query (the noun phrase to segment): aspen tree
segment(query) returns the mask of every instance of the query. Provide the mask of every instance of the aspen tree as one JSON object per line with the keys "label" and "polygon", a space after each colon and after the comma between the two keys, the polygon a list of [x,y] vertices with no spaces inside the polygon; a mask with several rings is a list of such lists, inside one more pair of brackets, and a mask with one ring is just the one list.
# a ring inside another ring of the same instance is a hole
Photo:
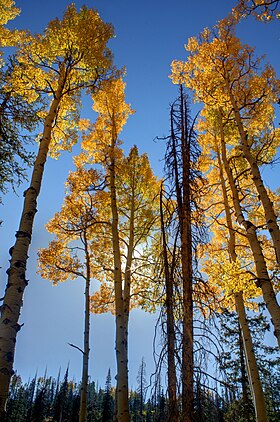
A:
{"label": "aspen tree", "polygon": [[235,34],[236,19],[228,18],[219,22],[213,31],[206,28],[199,39],[190,38],[187,49],[191,52],[187,62],[173,62],[173,74],[174,80],[182,78],[188,86],[194,89],[196,98],[212,109],[223,110],[224,120],[230,121],[234,120],[236,127],[236,144],[242,153],[250,168],[252,180],[258,192],[264,211],[267,227],[273,241],[277,261],[280,266],[280,232],[273,204],[261,176],[259,166],[271,162],[275,156],[280,140],[280,130],[274,128],[273,123],[275,115],[273,106],[278,102],[280,91],[280,84],[272,67],[268,65],[262,68],[260,59],[254,57],[254,49],[247,45],[243,45]]}
{"label": "aspen tree", "polygon": [[77,140],[76,130],[78,125],[81,90],[86,88],[92,91],[96,90],[101,79],[105,78],[111,63],[110,54],[106,46],[108,40],[113,34],[111,26],[104,23],[95,10],[84,7],[78,13],[72,3],[67,9],[61,21],[57,19],[49,23],[44,35],[26,36],[24,41],[16,56],[18,65],[14,69],[9,82],[17,93],[24,96],[31,102],[36,101],[40,93],[44,93],[50,107],[40,114],[44,121],[43,132],[40,139],[39,147],[29,187],[24,193],[24,204],[19,229],[16,234],[16,242],[11,251],[11,258],[7,284],[0,323],[0,414],[4,413],[13,366],[15,345],[17,333],[20,329],[19,318],[24,292],[27,282],[25,274],[29,248],[32,236],[34,218],[37,211],[37,201],[40,191],[44,167],[48,155],[59,156],[59,150],[69,150]]}
{"label": "aspen tree", "polygon": [[[54,285],[67,280],[82,277],[85,282],[85,291],[84,344],[83,349],[73,346],[82,352],[83,358],[80,400],[79,422],[85,422],[87,413],[87,393],[88,377],[89,355],[90,349],[89,345],[90,327],[90,290],[91,280],[97,277],[98,271],[98,267],[95,250],[102,254],[102,231],[99,226],[104,222],[100,221],[98,213],[99,203],[98,192],[94,192],[94,187],[101,184],[97,171],[93,170],[78,169],[74,172],[71,172],[66,182],[67,192],[61,211],[56,213],[54,217],[47,225],[47,230],[56,235],[56,239],[51,242],[47,248],[39,250],[39,272],[42,277],[53,282]],[[79,258],[82,250],[83,260]]]}
{"label": "aspen tree", "polygon": [[[242,234],[247,239],[249,250],[251,248],[254,266],[250,271],[257,276],[250,277],[251,281],[247,280],[247,284],[244,293],[255,296],[260,295],[256,288],[260,286],[268,311],[270,312],[275,329],[275,334],[278,341],[277,333],[278,321],[278,306],[273,285],[269,273],[266,257],[268,256],[267,245],[264,240],[260,241],[257,231],[257,227],[258,221],[255,216],[254,220],[249,219],[251,215],[248,206],[251,206],[248,194],[249,190],[253,196],[252,187],[248,188],[245,183],[245,190],[242,189],[242,185],[246,179],[244,175],[244,170],[240,173],[243,177],[236,175],[233,169],[238,167],[238,159],[240,164],[240,157],[235,159],[233,149],[227,151],[226,144],[226,136],[225,129],[222,123],[221,117],[216,116],[213,121],[213,115],[204,113],[208,117],[202,127],[208,127],[208,135],[203,135],[204,150],[212,150],[214,155],[209,163],[207,173],[215,162],[219,170],[221,168],[221,164],[224,169],[232,202],[232,206],[235,214],[238,226],[235,230],[240,232],[240,228],[244,228]],[[220,221],[218,216],[225,211],[221,206],[224,207],[224,199],[220,199],[221,203],[214,211],[216,222]],[[216,191],[221,181],[219,173],[212,176],[217,184]],[[219,203],[218,199],[215,192],[215,199]],[[231,137],[231,131],[226,134]],[[247,176],[248,182],[250,181],[249,175]],[[254,287],[251,283],[255,280]],[[213,126],[216,119],[216,127]],[[217,160],[222,161],[218,165]],[[245,205],[243,203],[245,197],[246,199]],[[212,128],[214,132],[210,134]],[[265,250],[262,245],[266,245]],[[241,159],[241,165],[244,163]],[[223,222],[222,224],[229,225]],[[274,288],[277,289],[277,284]],[[246,254],[251,253],[247,251]]]}
{"label": "aspen tree", "polygon": [[[92,295],[92,310],[98,312],[99,304],[103,302],[107,295],[114,298],[114,312],[116,320],[117,393],[117,414],[118,420],[129,421],[128,396],[128,368],[127,364],[128,342],[128,329],[129,315],[131,307],[136,305],[137,298],[131,304],[131,295],[137,296],[137,291],[141,290],[145,274],[141,275],[142,269],[137,267],[137,254],[141,258],[141,249],[146,242],[155,222],[157,205],[156,197],[160,186],[150,167],[147,154],[139,155],[137,147],[131,149],[128,157],[124,157],[120,147],[119,134],[132,111],[129,105],[125,103],[124,91],[125,85],[121,79],[103,83],[101,91],[94,96],[94,109],[98,114],[97,120],[89,129],[89,133],[84,136],[83,147],[92,163],[99,164],[103,170],[107,185],[107,206],[102,207],[105,215],[110,224],[110,228],[107,232],[112,244],[104,260],[103,266],[107,270],[106,281],[102,280],[100,290]],[[111,306],[103,308],[112,310]]]}
{"label": "aspen tree", "polygon": [[245,217],[240,204],[239,194],[234,179],[226,154],[226,150],[222,132],[221,133],[221,147],[223,164],[227,175],[232,195],[233,201],[237,222],[245,229],[247,238],[251,248],[254,258],[258,280],[257,281],[257,285],[261,287],[265,303],[270,314],[274,325],[274,332],[280,348],[280,310],[272,284],[269,276],[265,259],[262,248],[257,236],[256,227],[252,222],[245,218]]}
{"label": "aspen tree", "polygon": [[246,317],[245,302],[251,306],[253,305],[247,301],[259,295],[258,288],[253,284],[252,275],[253,271],[250,252],[243,236],[237,226],[232,220],[232,210],[233,206],[230,202],[231,195],[231,191],[224,173],[220,150],[220,146],[214,134],[209,132],[202,137],[208,138],[207,148],[204,138],[204,152],[209,155],[209,146],[212,145],[211,164],[209,159],[209,167],[204,169],[208,175],[209,183],[215,182],[211,187],[207,197],[204,200],[208,207],[207,214],[209,215],[210,208],[208,204],[212,202],[209,223],[212,219],[211,226],[213,236],[209,245],[207,245],[208,256],[202,267],[209,277],[209,283],[213,285],[215,296],[218,297],[222,294],[222,304],[223,308],[235,308],[237,313],[242,336],[242,343],[246,359],[246,367],[257,421],[266,421],[266,407],[252,340]]}
{"label": "aspen tree", "polygon": [[[279,262],[280,252],[280,233],[273,204],[269,197],[260,175],[258,166],[274,158],[279,142],[279,129],[274,130],[272,124],[274,116],[273,104],[277,101],[279,90],[279,83],[272,68],[268,66],[259,74],[260,60],[253,57],[253,49],[246,45],[242,45],[240,41],[234,34],[235,19],[227,18],[220,22],[213,32],[206,28],[201,35],[200,39],[190,38],[187,49],[191,52],[187,62],[173,62],[173,80],[183,82],[194,90],[196,99],[204,102],[206,110],[213,114],[217,113],[221,115],[222,126],[226,125],[232,133],[230,138],[231,144],[240,150],[250,169],[252,180],[259,195],[263,208],[267,226],[273,242],[277,261]],[[271,315],[274,326],[276,339],[280,345],[280,310],[267,269],[263,252],[256,231],[256,227],[247,219],[242,210],[239,194],[229,165],[227,165],[225,139],[221,139],[223,161],[232,193],[237,222],[244,228],[253,253],[258,277],[257,283],[261,286],[265,302]]]}
{"label": "aspen tree", "polygon": [[[250,331],[246,317],[246,313],[244,304],[243,293],[242,291],[236,291],[234,294],[234,300],[240,326],[243,344],[246,360],[246,364],[250,388],[253,399],[255,411],[256,419],[259,422],[265,422],[267,421],[265,400],[261,383],[252,340]],[[231,263],[236,263],[238,259],[236,251],[235,232],[233,226],[228,197],[227,193],[226,184],[224,177],[221,158],[218,150],[217,152],[217,156],[222,190],[223,200],[225,207],[226,220],[229,240],[228,241],[228,250]]]}
{"label": "aspen tree", "polygon": [[[106,171],[108,179],[108,185],[110,202],[111,220],[111,234],[113,254],[114,270],[115,317],[116,319],[116,348],[117,370],[117,419],[124,422],[129,422],[128,389],[128,372],[126,351],[127,347],[126,345],[127,335],[125,331],[125,320],[123,290],[122,268],[121,253],[119,230],[119,216],[117,204],[116,181],[116,166],[117,160],[121,153],[118,147],[119,142],[118,136],[129,115],[132,113],[130,106],[125,103],[124,94],[124,85],[123,80],[119,79],[103,84],[102,90],[94,96],[94,110],[99,114],[90,137],[84,143],[84,147],[89,149],[96,154],[95,160],[101,162],[106,158]],[[99,147],[93,147],[94,140],[98,143]]]}

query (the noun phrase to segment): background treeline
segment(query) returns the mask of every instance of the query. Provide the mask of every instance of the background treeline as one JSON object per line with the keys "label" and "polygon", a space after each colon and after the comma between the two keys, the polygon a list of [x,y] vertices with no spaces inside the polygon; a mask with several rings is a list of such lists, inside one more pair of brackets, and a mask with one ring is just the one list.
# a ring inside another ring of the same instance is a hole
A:
{"label": "background treeline", "polygon": [[[249,381],[246,371],[245,358],[238,319],[235,313],[224,310],[222,314],[215,317],[208,325],[208,335],[194,362],[194,417],[196,422],[256,422],[254,405],[250,391]],[[42,377],[36,374],[25,383],[16,372],[12,377],[6,415],[4,422],[43,422],[47,421],[72,422],[79,420],[81,382],[69,378],[69,365],[64,374],[60,370],[56,377],[48,376],[46,372]],[[144,358],[142,358],[136,379],[131,381],[132,389],[129,390],[129,402],[130,420],[134,422],[170,422],[170,404],[166,382],[167,358],[164,332],[165,320],[164,314],[160,315],[157,331],[159,351],[155,373],[147,374]],[[268,320],[263,313],[264,305],[259,303],[259,311],[247,316],[254,343],[254,347],[266,404],[268,422],[278,422],[280,417],[280,360],[277,356],[277,348],[265,345],[264,338],[270,330]],[[97,381],[89,379],[87,391],[87,422],[113,422],[117,421],[116,410],[116,392],[114,376],[109,368],[104,386]],[[182,404],[182,397],[178,395],[177,402],[180,411]],[[212,343],[212,359],[209,359],[209,347]]]}
{"label": "background treeline", "polygon": [[[19,375],[15,373],[12,378],[5,422],[43,422],[47,421],[60,422],[73,422],[79,420],[80,391],[81,387],[79,382],[69,379],[67,368],[63,377],[60,372],[56,378],[45,374],[42,378],[36,375],[25,384]],[[255,421],[253,406],[249,394],[245,404],[241,391],[238,387],[240,380],[237,375],[228,385],[224,385],[219,391],[208,388],[199,382],[195,382],[195,393],[194,397],[196,421],[222,422],[231,421]],[[152,422],[168,422],[168,399],[160,377],[155,377],[153,387],[149,386],[145,374],[145,365],[142,360],[137,379],[137,386],[135,390],[130,390],[129,397],[129,402],[131,421]],[[115,390],[112,386],[111,373],[109,369],[104,388],[93,381],[89,381],[88,388],[87,421],[92,422],[114,422]],[[264,390],[266,395],[269,413],[269,422],[278,421],[280,416],[279,376],[272,370],[265,373],[266,379]],[[232,368],[232,373],[236,372],[237,364],[233,360],[227,369]]]}

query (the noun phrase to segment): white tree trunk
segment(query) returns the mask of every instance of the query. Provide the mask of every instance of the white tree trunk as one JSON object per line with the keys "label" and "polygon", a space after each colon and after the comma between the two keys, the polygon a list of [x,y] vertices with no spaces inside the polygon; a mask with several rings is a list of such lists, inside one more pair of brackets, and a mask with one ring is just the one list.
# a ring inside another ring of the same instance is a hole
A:
{"label": "white tree trunk", "polygon": [[118,224],[118,213],[116,195],[115,176],[115,160],[114,151],[116,138],[114,128],[112,131],[112,138],[109,169],[109,177],[112,219],[112,238],[114,262],[114,279],[116,326],[116,349],[117,371],[117,414],[118,422],[129,422],[128,388],[128,371],[125,342],[127,338],[126,333],[122,284],[121,258],[119,237]]}
{"label": "white tree trunk", "polygon": [[248,142],[248,135],[244,128],[241,117],[240,112],[233,95],[231,90],[229,87],[229,93],[232,105],[237,126],[241,140],[241,147],[244,157],[249,164],[251,171],[252,179],[255,186],[259,195],[260,200],[264,211],[267,227],[273,242],[277,262],[280,266],[280,230],[277,222],[277,218],[275,213],[273,204],[269,197],[268,193],[261,176],[260,171],[255,159],[251,153],[251,149]]}
{"label": "white tree trunk", "polygon": [[[246,314],[243,297],[243,293],[241,291],[234,294],[236,309],[242,337],[242,342],[246,360],[246,367],[249,381],[250,389],[253,400],[256,418],[256,422],[267,422],[266,407],[262,386],[260,381],[259,372],[255,355],[252,338],[246,317]],[[220,174],[226,216],[227,226],[229,233],[229,238],[228,247],[230,260],[234,263],[237,259],[237,255],[235,249],[235,233],[232,222],[230,208],[227,193],[225,180],[223,174],[223,170],[219,152],[217,151]]]}
{"label": "white tree trunk", "polygon": [[56,118],[64,84],[65,73],[61,72],[57,90],[50,106],[49,112],[45,120],[43,133],[34,167],[30,187],[25,191],[24,198],[24,204],[20,222],[19,229],[16,233],[16,241],[14,247],[10,250],[11,257],[9,270],[7,270],[8,280],[5,293],[4,302],[1,308],[0,332],[0,417],[5,413],[5,406],[8,396],[10,379],[13,373],[13,368],[14,356],[17,332],[20,330],[19,318],[23,300],[23,294],[28,282],[25,275],[28,256],[28,252],[31,241],[35,215],[37,211],[37,199],[40,192],[45,163],[47,158],[50,143],[53,124]]}
{"label": "white tree trunk", "polygon": [[261,288],[264,300],[267,308],[271,316],[271,319],[274,326],[274,334],[277,339],[280,348],[280,309],[268,272],[261,245],[258,238],[256,228],[254,224],[248,220],[246,220],[243,214],[240,203],[238,190],[234,180],[234,178],[226,156],[226,149],[223,132],[223,128],[221,126],[221,144],[223,164],[227,175],[230,187],[237,221],[245,230],[246,234],[254,259],[256,269],[256,273],[258,278],[256,282],[257,286]]}

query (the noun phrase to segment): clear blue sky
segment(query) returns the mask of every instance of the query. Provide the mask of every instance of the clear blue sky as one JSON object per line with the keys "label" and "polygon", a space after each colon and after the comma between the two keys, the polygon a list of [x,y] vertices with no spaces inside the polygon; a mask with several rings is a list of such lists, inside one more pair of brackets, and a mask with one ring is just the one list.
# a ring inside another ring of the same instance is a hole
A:
{"label": "clear blue sky", "polygon": [[[169,126],[168,107],[178,93],[168,77],[171,60],[186,58],[184,46],[190,36],[196,35],[206,26],[211,26],[226,15],[236,3],[231,0],[201,0],[196,2],[187,0],[144,0],[140,1],[122,0],[98,0],[94,1],[75,1],[77,9],[83,4],[97,9],[103,20],[114,24],[116,37],[110,44],[118,67],[127,66],[127,100],[137,112],[130,119],[121,136],[126,151],[136,143],[140,151],[148,153],[155,172],[161,175],[164,146],[153,141],[156,136],[168,135]],[[56,287],[36,275],[36,256],[38,247],[47,247],[49,236],[44,227],[47,222],[60,208],[63,201],[64,182],[72,165],[71,154],[66,153],[57,161],[49,160],[47,164],[35,222],[34,234],[29,256],[27,277],[30,281],[26,290],[21,321],[24,325],[18,336],[16,352],[15,368],[26,380],[37,370],[41,375],[47,366],[48,374],[55,376],[61,365],[63,371],[70,361],[70,375],[80,380],[81,372],[81,354],[67,345],[68,341],[82,347],[83,327],[83,282],[78,280],[65,282]],[[114,318],[110,315],[98,315],[91,318],[91,345],[90,376],[103,386],[109,366],[115,376],[114,335]],[[131,385],[136,385],[137,371],[143,355],[147,363],[147,375],[153,371],[152,344],[155,317],[134,310],[131,315],[129,338],[129,362]],[[28,28],[34,32],[42,32],[50,19],[61,17],[69,1],[61,0],[17,0],[16,5],[22,9],[21,15],[12,24],[18,28]],[[279,49],[280,29],[279,22],[264,25],[251,18],[240,25],[239,34],[243,41],[257,47],[258,54],[266,54],[268,59],[279,70]],[[8,266],[8,251],[14,242],[14,234],[17,229],[22,206],[22,193],[26,186],[22,186],[18,191],[18,196],[11,193],[4,198],[4,206],[1,206],[0,218],[4,220],[1,230],[1,294],[4,290],[6,281],[5,271]],[[273,188],[277,187],[277,168],[267,174],[267,181]],[[84,115],[91,116],[91,111],[88,105],[83,111]]]}

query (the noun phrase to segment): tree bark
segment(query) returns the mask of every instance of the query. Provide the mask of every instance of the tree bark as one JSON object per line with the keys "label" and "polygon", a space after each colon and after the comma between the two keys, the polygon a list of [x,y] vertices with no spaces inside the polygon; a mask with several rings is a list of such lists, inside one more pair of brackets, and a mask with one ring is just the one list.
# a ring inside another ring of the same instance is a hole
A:
{"label": "tree bark", "polygon": [[180,151],[182,163],[182,180],[180,184],[175,138],[171,120],[171,134],[173,146],[174,172],[179,223],[181,243],[182,287],[183,285],[183,314],[182,323],[183,327],[182,342],[182,420],[185,422],[193,422],[194,418],[194,396],[193,373],[194,368],[193,351],[193,298],[192,275],[192,247],[191,224],[191,213],[190,172],[190,134],[188,131],[188,125],[186,117],[186,107],[181,85],[180,96],[180,114],[181,128]]}
{"label": "tree bark", "polygon": [[256,270],[258,280],[256,282],[257,286],[261,288],[264,300],[267,308],[271,316],[271,319],[274,326],[274,334],[277,339],[280,348],[280,309],[268,272],[261,245],[257,236],[256,226],[250,221],[245,219],[240,203],[238,190],[230,167],[227,159],[225,142],[223,130],[221,121],[221,138],[222,160],[228,179],[231,191],[237,221],[245,230],[246,234],[254,259]]}
{"label": "tree bark", "polygon": [[126,359],[128,362],[128,329],[130,309],[131,289],[131,269],[133,258],[134,246],[135,212],[135,200],[134,183],[133,181],[131,196],[131,205],[129,219],[129,235],[127,251],[126,258],[126,262],[124,276],[124,291],[123,295],[124,299],[124,324],[125,346]]}
{"label": "tree bark", "polygon": [[116,324],[116,349],[117,371],[117,401],[118,405],[117,412],[118,422],[129,422],[128,388],[128,372],[125,341],[126,343],[125,326],[124,305],[122,283],[121,259],[118,224],[118,213],[116,196],[115,171],[115,156],[114,154],[116,138],[116,131],[113,123],[111,144],[110,151],[109,178],[112,219],[112,238],[114,262],[114,280]]}
{"label": "tree bark", "polygon": [[[259,372],[253,346],[253,342],[247,320],[242,291],[234,293],[235,305],[242,336],[242,342],[245,355],[246,365],[250,388],[254,404],[255,413],[257,422],[267,422],[266,407],[262,386],[260,381]],[[223,173],[222,163],[220,157],[219,151],[217,151],[220,176],[226,215],[227,226],[229,233],[229,256],[231,261],[234,262],[237,260],[237,255],[235,249],[235,233],[232,222],[229,203],[226,189],[226,185]],[[226,159],[223,146],[223,158]],[[227,172],[231,171],[230,170],[227,162]]]}
{"label": "tree bark", "polygon": [[88,376],[89,357],[90,349],[89,342],[90,320],[90,283],[91,279],[90,262],[90,258],[89,254],[87,240],[87,236],[84,232],[83,241],[85,249],[86,271],[85,299],[85,308],[84,331],[84,340],[83,361],[82,378],[80,394],[80,401],[79,422],[86,422],[87,416],[87,398]]}
{"label": "tree bark", "polygon": [[[193,373],[194,369],[193,350],[193,297],[192,274],[192,247],[191,224],[191,213],[190,174],[190,147],[188,134],[183,132],[182,137],[183,178],[182,182],[183,196],[183,206],[181,218],[181,245],[182,263],[183,285],[183,305],[184,309],[183,324],[183,332],[182,371],[182,417],[185,422],[192,422],[194,419],[194,396]],[[184,113],[184,109],[182,109],[182,114]]]}
{"label": "tree bark", "polygon": [[244,355],[244,348],[242,335],[241,330],[241,326],[238,320],[238,329],[239,345],[240,367],[241,376],[242,396],[243,408],[244,410],[243,415],[246,422],[250,422],[249,402],[248,391],[248,379],[246,369],[246,363]]}
{"label": "tree bark", "polygon": [[257,364],[252,340],[246,316],[242,291],[235,294],[235,304],[241,329],[244,350],[247,370],[250,388],[252,395],[254,405],[256,420],[258,422],[267,422],[266,407],[262,386],[260,381],[259,372]]}
{"label": "tree bark", "polygon": [[33,170],[31,183],[24,195],[24,204],[19,229],[16,233],[16,241],[14,246],[10,251],[11,257],[9,270],[7,270],[8,280],[5,293],[4,302],[1,308],[0,333],[0,418],[5,412],[5,407],[8,396],[10,379],[13,373],[13,367],[16,339],[17,334],[21,327],[19,320],[23,299],[23,294],[28,282],[26,279],[26,267],[28,256],[28,252],[31,241],[35,215],[37,211],[37,200],[40,192],[43,174],[51,139],[52,128],[56,118],[65,82],[65,69],[62,65],[57,89],[51,103],[49,111],[44,124],[44,128]]}
{"label": "tree bark", "polygon": [[174,313],[174,283],[173,279],[172,268],[170,269],[167,252],[167,243],[165,229],[163,207],[163,184],[161,185],[160,200],[160,208],[161,224],[162,242],[163,260],[165,280],[166,300],[167,331],[166,335],[167,339],[167,356],[168,366],[167,370],[168,382],[169,414],[167,419],[171,422],[177,422],[179,417],[177,398],[176,389],[177,381],[175,361],[175,336]]}
{"label": "tree bark", "polygon": [[241,147],[244,157],[247,161],[250,167],[253,182],[257,190],[264,211],[267,227],[271,237],[274,246],[276,258],[279,266],[280,264],[280,230],[277,222],[277,218],[274,209],[273,204],[269,197],[268,193],[264,185],[257,162],[251,152],[251,149],[248,140],[248,133],[245,131],[239,109],[233,95],[232,91],[228,85],[229,94],[232,105],[237,126],[241,140]]}

